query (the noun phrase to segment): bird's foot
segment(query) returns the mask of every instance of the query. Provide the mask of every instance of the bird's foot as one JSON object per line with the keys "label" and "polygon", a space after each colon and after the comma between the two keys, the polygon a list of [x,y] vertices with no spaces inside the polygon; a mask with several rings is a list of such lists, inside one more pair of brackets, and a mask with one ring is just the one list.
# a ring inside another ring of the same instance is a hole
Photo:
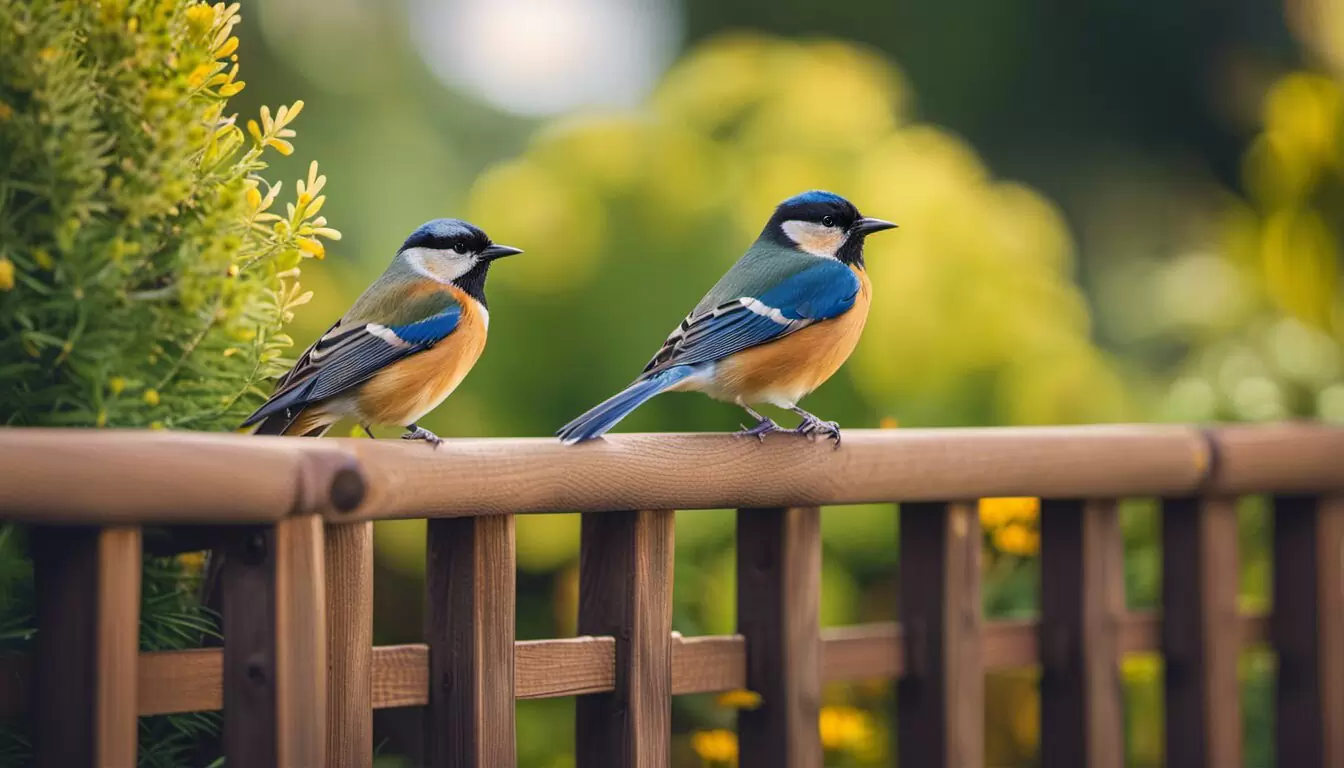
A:
{"label": "bird's foot", "polygon": [[805,414],[803,422],[793,431],[797,434],[814,437],[819,436],[834,440],[835,445],[838,449],[841,442],[841,433],[838,423],[831,421],[824,421],[810,414]]}
{"label": "bird's foot", "polygon": [[409,440],[420,440],[425,441],[435,448],[445,441],[432,432],[421,427],[415,424],[411,424],[406,428],[410,431],[402,435],[402,439]]}
{"label": "bird's foot", "polygon": [[734,433],[735,436],[742,437],[755,437],[763,443],[765,435],[773,432],[784,431],[781,427],[771,419],[767,417],[762,417],[755,426],[747,429],[744,425],[742,430]]}

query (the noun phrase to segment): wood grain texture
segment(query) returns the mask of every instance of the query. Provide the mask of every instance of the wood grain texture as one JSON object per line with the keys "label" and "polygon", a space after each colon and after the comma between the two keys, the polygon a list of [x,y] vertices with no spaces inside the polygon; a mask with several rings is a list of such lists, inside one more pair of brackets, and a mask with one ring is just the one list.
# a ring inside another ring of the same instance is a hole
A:
{"label": "wood grain texture", "polygon": [[35,758],[37,766],[135,766],[137,751],[136,705],[141,563],[141,533],[136,527],[116,527],[102,530],[92,528],[34,529],[32,533],[38,635],[36,673],[31,680],[35,705],[33,732]]}
{"label": "wood grain texture", "polygon": [[137,765],[138,721],[136,713],[138,692],[139,629],[142,567],[142,536],[140,527],[122,526],[104,529],[99,536],[97,631],[94,641],[97,649],[97,672],[96,701],[98,766],[131,766]]}
{"label": "wood grain texture", "polygon": [[578,629],[584,635],[609,635],[615,639],[614,690],[580,697],[576,704],[576,760],[578,765],[641,768],[666,768],[670,761],[672,673],[671,611],[674,513],[670,511],[628,511],[582,517]]}
{"label": "wood grain texture", "polygon": [[278,765],[276,706],[276,568],[274,528],[269,526],[241,527],[227,544],[225,562],[220,574],[221,617],[223,632],[223,740],[227,764],[264,767]]}
{"label": "wood grain texture", "polygon": [[427,763],[435,768],[503,768],[515,763],[515,561],[514,518],[510,515],[431,520],[428,527],[426,632],[429,648],[429,706],[426,711],[425,736]]}
{"label": "wood grain texture", "polygon": [[331,496],[338,485],[348,501],[354,479],[362,497],[362,478],[353,455],[329,441],[297,441],[274,437],[138,430],[35,429],[9,428],[0,431],[0,461],[10,481],[0,485],[0,515],[5,519],[53,525],[86,522],[102,525],[121,523],[226,523],[273,522],[291,514],[337,511]]}
{"label": "wood grain texture", "polygon": [[1238,658],[1242,643],[1237,617],[1237,520],[1234,502],[1222,499],[1181,499],[1164,501],[1162,518],[1163,568],[1162,594],[1163,608],[1162,650],[1165,657],[1166,709],[1166,754],[1169,765],[1216,767],[1242,765],[1240,696],[1237,676]]}
{"label": "wood grain texture", "polygon": [[373,537],[372,522],[326,526],[324,553],[328,636],[327,641],[327,762],[334,768],[371,768],[373,758]]}
{"label": "wood grain texture", "polygon": [[[368,498],[352,516],[359,519],[545,512],[561,509],[584,512],[629,509],[776,507],[1022,495],[1077,497],[1189,493],[1201,483],[1210,464],[1207,444],[1198,431],[1184,426],[1118,426],[1063,428],[847,430],[840,450],[784,434],[768,436],[763,443],[722,435],[617,435],[570,447],[548,439],[449,440],[433,451],[395,441],[335,440],[356,454],[368,481]],[[1344,457],[1334,464],[1344,476]]]}
{"label": "wood grain texture", "polygon": [[740,509],[737,513],[737,632],[746,638],[747,687],[763,697],[759,708],[738,712],[740,764],[745,768],[820,768],[823,759],[818,722],[820,710],[822,658],[819,619],[821,562],[820,512],[819,508]]}
{"label": "wood grain texture", "polygon": [[973,504],[904,503],[900,508],[900,562],[899,615],[905,631],[907,671],[897,684],[898,764],[947,768],[980,768],[984,760],[984,678],[980,572],[981,535],[977,510]]}
{"label": "wood grain texture", "polygon": [[[436,450],[389,440],[291,440],[271,437],[109,430],[7,429],[0,432],[0,460],[14,480],[0,489],[0,513],[5,519],[54,524],[274,522],[288,515],[319,512],[338,520],[622,509],[757,507],[1027,495],[1060,498],[1191,495],[1207,488],[1222,494],[1249,492],[1315,493],[1344,490],[1344,428],[1296,424],[1202,430],[1184,426],[1116,425],[1077,427],[847,431],[845,445],[835,452],[788,435],[770,436],[762,445],[724,435],[618,435],[578,446],[562,446],[552,439],[450,440]],[[759,483],[765,475],[779,482]]]}
{"label": "wood grain texture", "polygon": [[1059,501],[1045,500],[1041,509],[1041,617],[1039,629],[1042,668],[1041,685],[1041,764],[1043,768],[1124,768],[1124,699],[1119,668],[1119,619],[1125,610],[1123,547],[1115,501]]}
{"label": "wood grain texture", "polygon": [[1303,423],[1254,426],[1244,425],[1222,427],[1206,432],[1213,447],[1214,467],[1204,493],[1226,497],[1254,493],[1306,494],[1339,491],[1344,481],[1344,429]]}
{"label": "wood grain texture", "polygon": [[1282,496],[1275,498],[1274,537],[1274,614],[1271,630],[1278,655],[1277,710],[1277,765],[1316,768],[1344,765],[1344,623],[1344,498]]}
{"label": "wood grain texture", "polygon": [[327,648],[323,522],[320,517],[308,515],[284,520],[275,526],[276,552],[276,699],[279,761],[282,766],[325,766],[326,733],[327,677],[326,652]]}

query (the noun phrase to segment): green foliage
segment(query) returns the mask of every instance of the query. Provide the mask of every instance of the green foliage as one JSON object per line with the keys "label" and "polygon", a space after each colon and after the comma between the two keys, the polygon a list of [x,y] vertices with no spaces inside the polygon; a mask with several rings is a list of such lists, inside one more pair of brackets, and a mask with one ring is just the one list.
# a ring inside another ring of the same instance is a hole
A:
{"label": "green foliage", "polygon": [[[269,211],[281,189],[259,177],[267,149],[288,156],[301,101],[272,113],[266,108],[242,130],[235,115],[226,115],[227,100],[241,90],[234,35],[238,7],[167,0],[106,0],[100,3],[47,0],[0,0],[0,425],[32,426],[232,428],[265,396],[258,383],[286,369],[283,351],[293,343],[280,329],[311,296],[297,285],[301,259],[325,255],[320,238],[340,239],[319,214],[325,180],[313,163],[284,216]],[[141,650],[169,650],[194,646],[215,630],[213,620],[194,597],[197,564],[186,558],[147,558],[142,582]],[[19,531],[0,527],[0,648],[27,649],[32,636],[32,572]],[[140,719],[141,766],[177,766],[191,763],[220,727],[218,713],[187,713]],[[0,764],[25,764],[31,749],[21,723],[0,730]]]}
{"label": "green foliage", "polygon": [[295,283],[301,258],[324,253],[318,237],[339,237],[318,215],[322,182],[314,166],[285,218],[266,212],[280,190],[254,175],[265,168],[264,149],[290,154],[291,121],[301,112],[302,101],[248,124],[251,140],[225,111],[228,98],[241,90],[233,36],[237,7],[194,5],[176,1],[80,3],[51,0],[0,0],[0,361],[0,423],[15,425],[232,428],[263,395],[256,384],[283,369],[282,352],[293,343],[279,328],[308,297]]}

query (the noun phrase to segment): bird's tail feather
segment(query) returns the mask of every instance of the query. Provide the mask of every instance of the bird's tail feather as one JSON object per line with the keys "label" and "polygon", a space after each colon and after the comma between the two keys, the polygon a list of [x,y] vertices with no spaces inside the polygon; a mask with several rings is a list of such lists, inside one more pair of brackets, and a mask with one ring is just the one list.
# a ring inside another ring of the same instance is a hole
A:
{"label": "bird's tail feather", "polygon": [[561,428],[557,433],[563,443],[569,445],[600,436],[609,430],[630,413],[649,399],[669,389],[696,373],[696,369],[690,366],[678,366],[639,380]]}

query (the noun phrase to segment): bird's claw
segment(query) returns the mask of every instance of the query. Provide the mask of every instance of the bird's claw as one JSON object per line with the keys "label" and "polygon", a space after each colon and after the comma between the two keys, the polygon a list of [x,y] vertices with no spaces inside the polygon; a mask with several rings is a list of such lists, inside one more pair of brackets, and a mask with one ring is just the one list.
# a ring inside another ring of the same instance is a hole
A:
{"label": "bird's claw", "polygon": [[748,429],[742,424],[742,430],[734,433],[735,436],[742,437],[756,437],[760,442],[764,442],[764,436],[772,432],[783,431],[781,427],[769,418],[763,418],[754,426]]}
{"label": "bird's claw", "polygon": [[841,433],[838,423],[833,421],[825,421],[809,415],[794,431],[798,434],[813,437],[819,436],[834,440],[835,447],[839,447],[841,440]]}
{"label": "bird's claw", "polygon": [[435,449],[445,441],[432,432],[417,425],[410,425],[409,431],[401,436],[403,440],[418,440],[427,442]]}

